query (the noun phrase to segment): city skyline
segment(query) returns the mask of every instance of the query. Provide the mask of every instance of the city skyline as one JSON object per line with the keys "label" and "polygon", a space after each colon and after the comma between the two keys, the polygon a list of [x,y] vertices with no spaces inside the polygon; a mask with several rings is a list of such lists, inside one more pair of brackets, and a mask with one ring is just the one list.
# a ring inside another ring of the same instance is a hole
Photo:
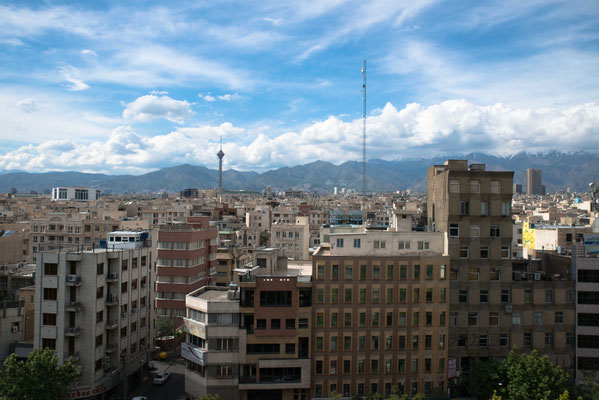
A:
{"label": "city skyline", "polygon": [[216,168],[220,134],[223,138],[224,168],[261,171],[320,160],[336,163],[361,159],[361,63],[368,58],[368,159],[392,159],[476,151],[502,155],[553,150],[599,150],[599,106],[595,103],[599,89],[598,22],[599,10],[591,1],[568,4],[551,1],[489,3],[482,7],[474,2],[451,3],[442,1],[361,3],[340,0],[323,3],[268,2],[250,7],[233,2],[164,7],[157,3],[141,7],[132,2],[87,7],[63,2],[6,3],[0,7],[0,47],[3,59],[0,86],[0,115],[4,122],[0,147],[0,171],[21,170],[32,172],[55,170],[139,174],[164,167],[187,163]]}

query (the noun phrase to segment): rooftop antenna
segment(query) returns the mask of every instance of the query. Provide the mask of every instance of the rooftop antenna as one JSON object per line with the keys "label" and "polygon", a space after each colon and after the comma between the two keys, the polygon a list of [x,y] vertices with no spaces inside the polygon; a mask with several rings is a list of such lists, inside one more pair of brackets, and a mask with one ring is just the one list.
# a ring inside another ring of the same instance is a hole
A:
{"label": "rooftop antenna", "polygon": [[225,154],[222,150],[222,132],[220,135],[220,147],[219,151],[217,155],[219,159],[219,164],[218,185],[218,191],[220,195],[222,192],[222,161]]}
{"label": "rooftop antenna", "polygon": [[362,96],[363,110],[362,116],[363,122],[362,130],[363,136],[363,157],[362,164],[363,162],[362,190],[362,194],[365,195],[366,191],[366,95],[367,91],[366,86],[366,59],[364,59],[362,71],[363,83],[362,90],[363,98]]}

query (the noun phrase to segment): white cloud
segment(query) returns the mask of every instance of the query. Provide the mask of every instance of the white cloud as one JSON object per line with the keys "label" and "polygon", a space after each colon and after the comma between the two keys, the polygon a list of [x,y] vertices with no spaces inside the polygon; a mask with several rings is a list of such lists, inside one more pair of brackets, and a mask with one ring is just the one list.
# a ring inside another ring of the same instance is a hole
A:
{"label": "white cloud", "polygon": [[242,97],[239,94],[235,93],[233,94],[226,94],[218,96],[218,99],[229,102],[227,101],[233,101],[238,100]]}
{"label": "white cloud", "polygon": [[[298,131],[290,131],[271,137],[257,131],[235,126],[229,123],[213,126],[183,127],[166,134],[146,138],[125,125],[114,129],[108,140],[76,145],[73,141],[47,142],[37,145],[24,146],[0,156],[0,169],[21,169],[31,171],[42,171],[54,169],[73,170],[92,170],[115,173],[148,171],[162,167],[184,163],[198,164],[216,168],[219,136],[224,136],[225,167],[246,170],[259,170],[320,160],[336,163],[360,159],[362,142],[361,119],[345,122],[334,115]],[[413,103],[400,110],[389,104],[367,120],[367,158],[397,159],[403,157],[433,156],[441,154],[454,155],[477,151],[507,156],[523,150],[535,152],[557,149],[564,151],[588,150],[599,151],[599,144],[596,139],[599,132],[599,106],[593,103],[566,108],[548,108],[538,109],[512,108],[502,104],[482,106],[463,100],[451,100],[427,107]]]}
{"label": "white cloud", "polygon": [[28,113],[31,113],[37,110],[37,106],[36,102],[32,99],[28,98],[18,101],[16,104],[17,107],[24,111]]}
{"label": "white cloud", "polygon": [[85,56],[90,56],[97,57],[97,55],[93,50],[87,49],[85,49],[81,51],[81,54]]}
{"label": "white cloud", "polygon": [[74,91],[79,91],[88,89],[90,87],[85,83],[79,79],[79,71],[75,68],[71,66],[67,66],[60,69],[60,71],[64,79],[71,84],[67,86],[67,90]]}
{"label": "white cloud", "polygon": [[216,98],[208,93],[209,94],[202,95],[204,94],[199,94],[198,96],[203,99],[203,100],[208,102],[212,102],[216,101]]}
{"label": "white cloud", "polygon": [[193,113],[190,102],[177,100],[165,95],[161,96],[149,95],[145,95],[128,104],[123,112],[123,118],[128,119],[132,119],[142,121],[149,121],[159,118],[163,118],[176,123],[182,124],[186,118],[190,117]]}

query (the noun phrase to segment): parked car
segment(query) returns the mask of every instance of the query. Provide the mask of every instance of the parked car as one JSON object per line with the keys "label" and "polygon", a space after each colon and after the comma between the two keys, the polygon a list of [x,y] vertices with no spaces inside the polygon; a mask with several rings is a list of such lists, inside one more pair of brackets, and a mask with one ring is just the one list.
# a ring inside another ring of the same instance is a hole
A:
{"label": "parked car", "polygon": [[157,374],[154,378],[154,384],[162,384],[166,382],[170,376],[171,374],[168,372],[163,372],[165,373]]}
{"label": "parked car", "polygon": [[145,396],[136,396],[131,399],[133,400],[147,400],[149,399]]}

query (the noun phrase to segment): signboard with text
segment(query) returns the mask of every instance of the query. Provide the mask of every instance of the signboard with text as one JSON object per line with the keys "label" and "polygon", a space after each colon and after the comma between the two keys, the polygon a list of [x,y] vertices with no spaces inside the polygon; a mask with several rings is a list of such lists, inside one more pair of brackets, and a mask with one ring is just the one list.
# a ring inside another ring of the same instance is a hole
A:
{"label": "signboard with text", "polygon": [[186,359],[199,365],[204,366],[204,351],[198,348],[193,347],[186,343],[181,343],[181,354],[182,358]]}
{"label": "signboard with text", "polygon": [[447,367],[448,375],[448,379],[458,378],[457,369],[457,358],[450,358],[448,361],[448,369]]}

